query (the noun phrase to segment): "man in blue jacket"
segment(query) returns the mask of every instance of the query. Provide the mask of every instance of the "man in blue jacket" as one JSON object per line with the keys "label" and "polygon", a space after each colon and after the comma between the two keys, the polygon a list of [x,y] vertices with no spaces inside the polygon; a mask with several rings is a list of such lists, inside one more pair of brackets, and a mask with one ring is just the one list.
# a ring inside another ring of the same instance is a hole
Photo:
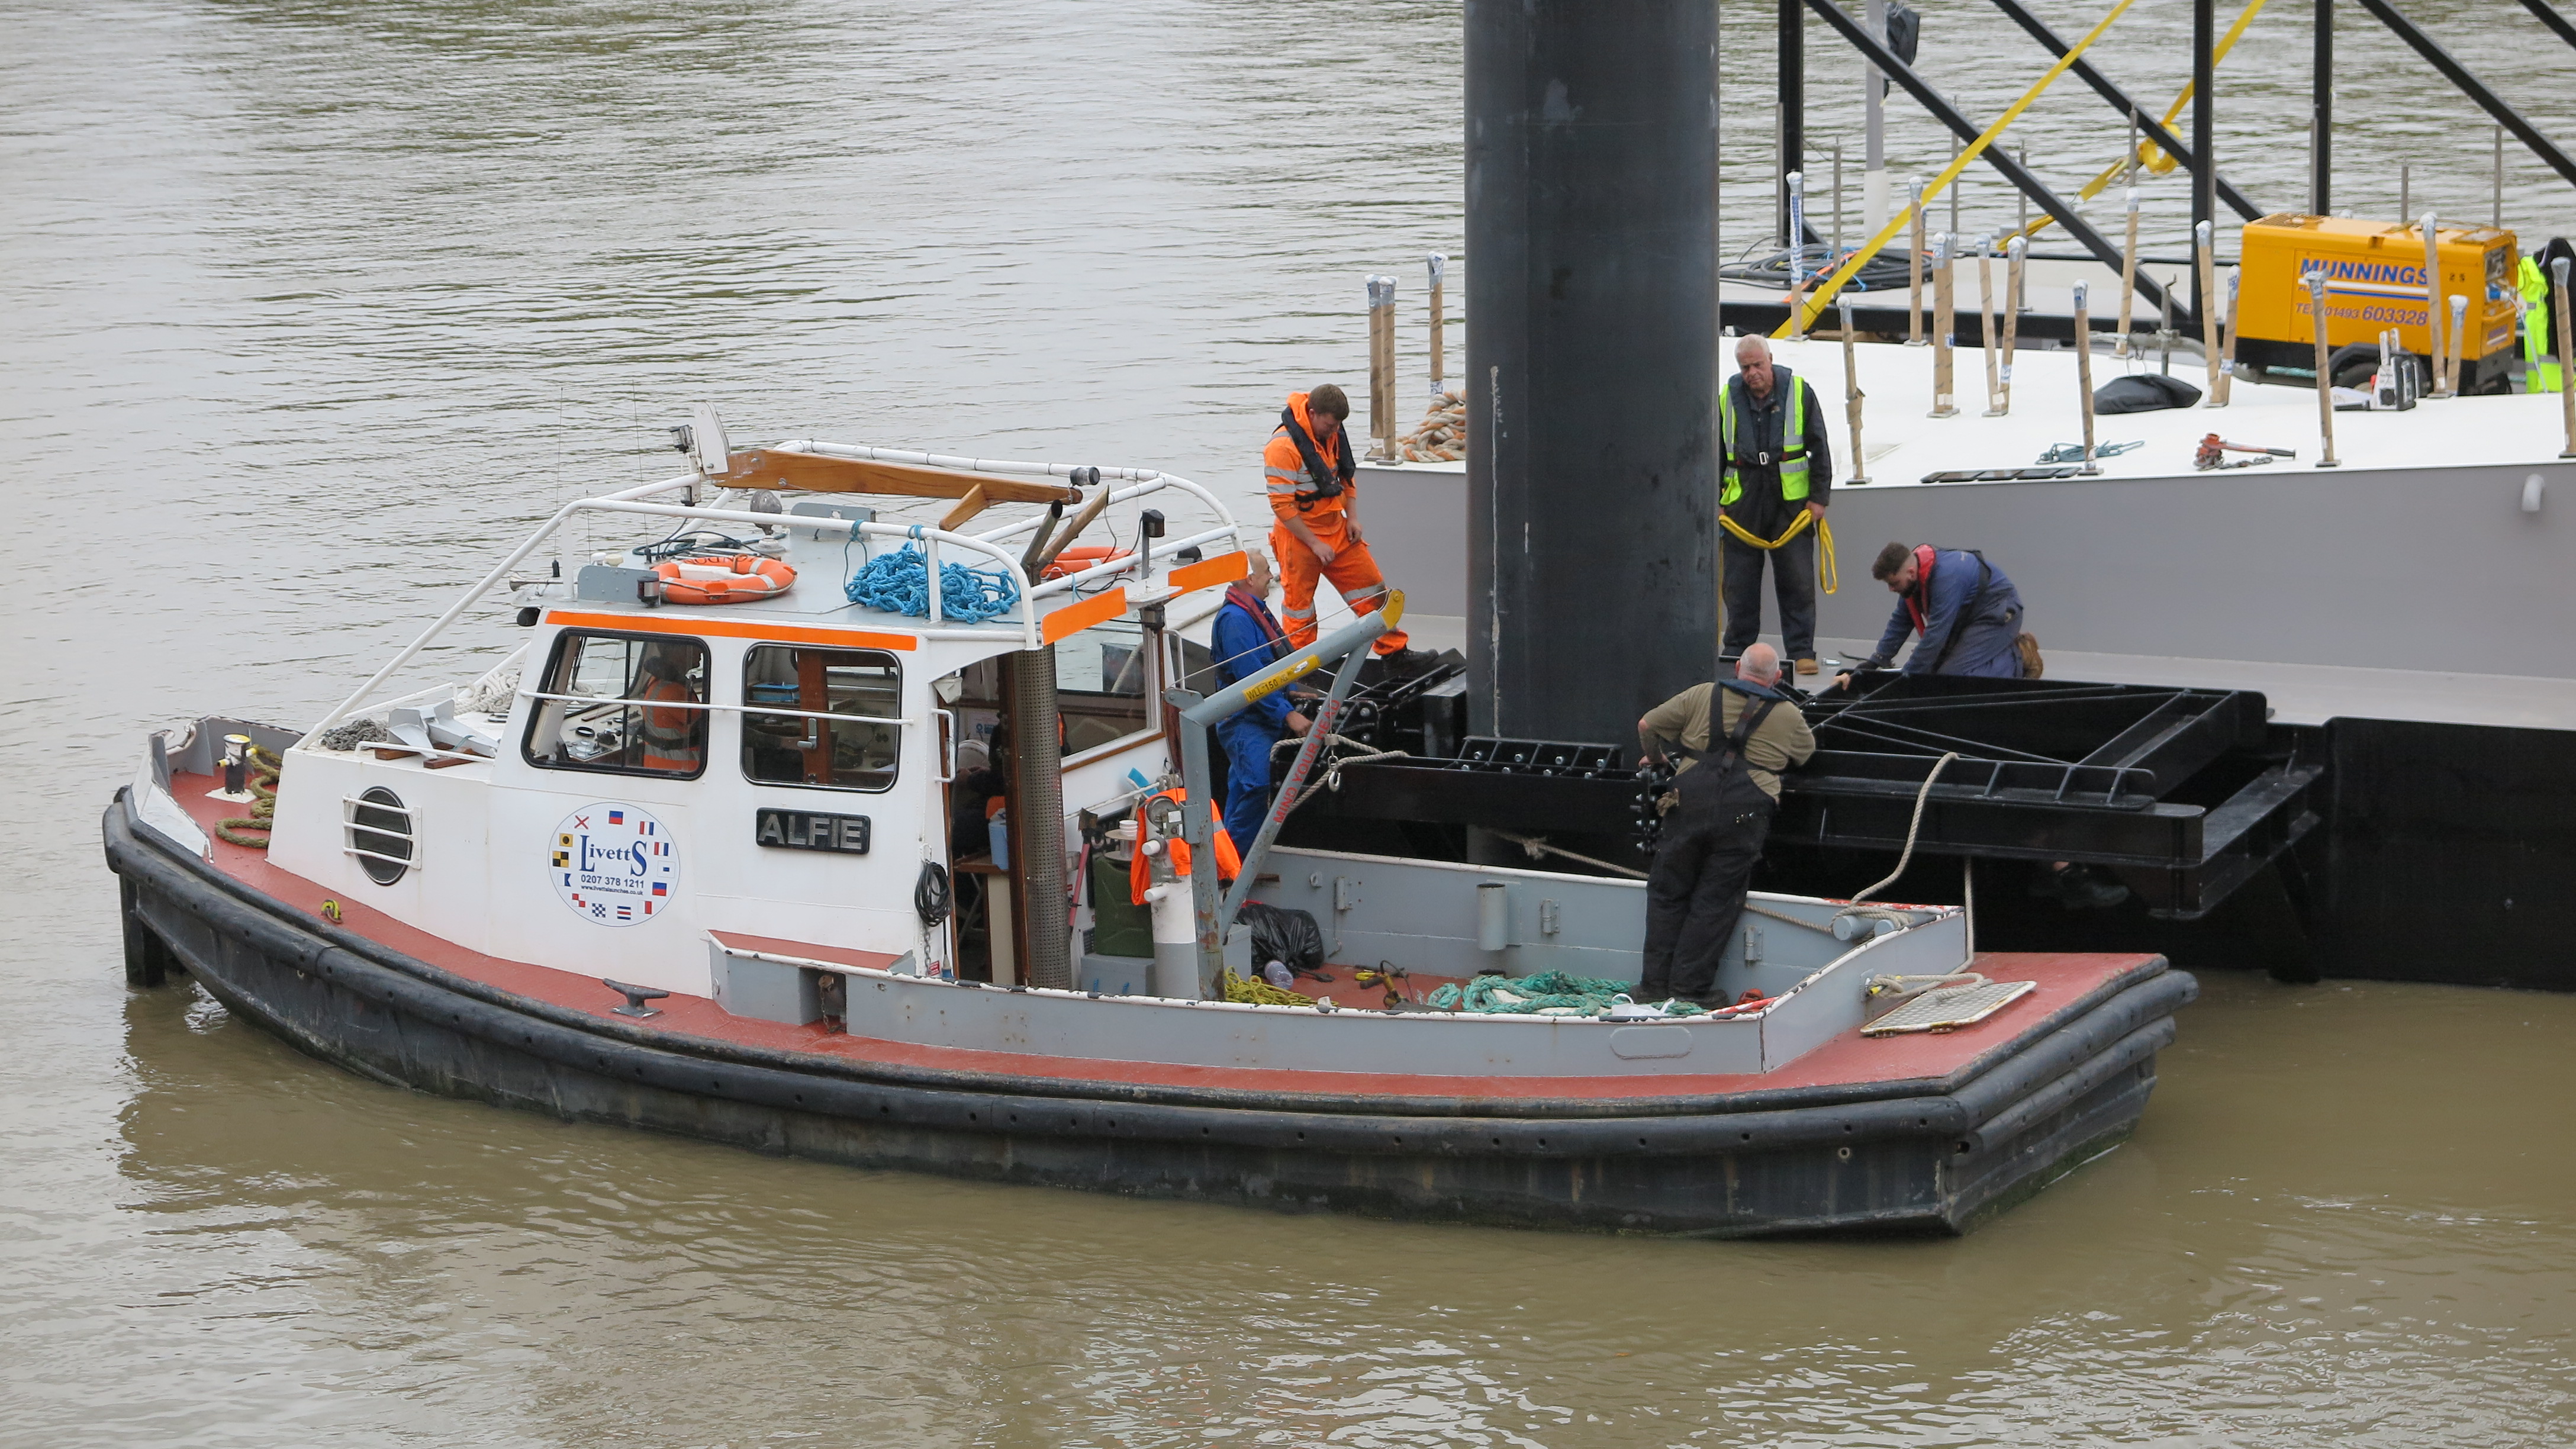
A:
{"label": "man in blue jacket", "polygon": [[[1921,636],[1903,667],[1903,673],[2004,678],[2039,677],[2037,642],[2021,630],[2025,608],[2011,580],[1976,552],[1890,542],[1872,564],[1872,574],[1900,598],[1881,640],[1862,668],[1887,668],[1910,634]],[[1837,677],[1837,688],[1849,683],[1849,673]]]}
{"label": "man in blue jacket", "polygon": [[[1249,848],[1259,831],[1269,800],[1273,744],[1286,737],[1305,735],[1311,722],[1292,706],[1288,690],[1271,693],[1218,723],[1215,733],[1229,764],[1223,815],[1227,832],[1243,848]],[[1258,550],[1248,552],[1247,576],[1230,586],[1212,625],[1213,666],[1221,684],[1232,684],[1264,671],[1286,655],[1288,639],[1266,601],[1272,580],[1270,561]]]}

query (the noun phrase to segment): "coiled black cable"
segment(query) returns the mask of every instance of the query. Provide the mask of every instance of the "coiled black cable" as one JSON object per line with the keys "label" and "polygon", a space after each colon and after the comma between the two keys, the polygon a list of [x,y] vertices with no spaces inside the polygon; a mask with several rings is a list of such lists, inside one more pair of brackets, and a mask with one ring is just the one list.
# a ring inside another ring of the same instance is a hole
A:
{"label": "coiled black cable", "polygon": [[925,860],[917,881],[914,899],[916,911],[925,926],[936,926],[947,919],[953,907],[951,881],[945,868],[936,861]]}

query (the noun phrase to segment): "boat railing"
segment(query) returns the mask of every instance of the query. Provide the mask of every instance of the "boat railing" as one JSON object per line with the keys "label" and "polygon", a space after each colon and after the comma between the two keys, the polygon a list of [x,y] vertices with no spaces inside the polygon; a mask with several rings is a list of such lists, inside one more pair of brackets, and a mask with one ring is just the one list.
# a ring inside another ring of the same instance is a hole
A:
{"label": "boat railing", "polygon": [[[711,482],[696,472],[565,504],[529,535],[373,675],[308,729],[299,747],[367,705],[377,691],[575,517],[585,514],[613,514],[728,523],[771,529],[788,523],[799,529],[915,543],[923,549],[929,580],[939,580],[943,547],[990,559],[1005,574],[1021,604],[1018,619],[994,622],[1017,627],[1024,650],[1043,647],[1038,599],[1077,592],[1083,585],[1131,570],[1143,577],[1156,563],[1193,547],[1240,541],[1232,513],[1204,486],[1157,469],[1100,468],[1103,484],[1118,483],[1107,499],[1112,505],[1169,488],[1196,498],[1221,520],[1219,525],[1186,536],[1147,543],[1129,558],[1113,560],[1033,586],[1018,556],[1004,545],[1036,528],[1044,515],[1033,515],[981,534],[963,534],[923,524],[896,524],[651,501],[655,496]],[[1078,465],[948,457],[913,451],[799,441],[781,446],[837,456],[993,473],[1070,478]],[[947,628],[941,588],[929,589],[930,627],[912,631],[928,639],[992,639],[994,628]]]}

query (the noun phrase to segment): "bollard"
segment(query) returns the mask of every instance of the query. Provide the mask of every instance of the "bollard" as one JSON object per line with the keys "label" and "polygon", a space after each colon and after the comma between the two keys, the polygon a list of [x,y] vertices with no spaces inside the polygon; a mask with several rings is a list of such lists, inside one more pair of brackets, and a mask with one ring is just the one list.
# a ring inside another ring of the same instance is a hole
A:
{"label": "bollard", "polygon": [[2310,295],[2314,343],[2314,361],[2319,408],[2322,448],[2318,466],[2329,468],[2339,466],[2335,453],[2333,423],[2333,389],[2329,367],[2328,322],[2326,307],[2326,278],[2322,272],[2310,272],[2303,279]]}
{"label": "bollard", "polygon": [[2561,256],[2551,262],[2554,284],[2554,312],[2559,368],[2559,386],[2565,442],[2561,458],[2576,458],[2576,321],[2570,318],[2570,259]]}
{"label": "bollard", "polygon": [[2425,249],[2425,273],[2427,277],[2426,322],[2428,333],[2430,397],[2441,398],[2452,396],[2444,384],[2445,376],[2441,310],[2443,289],[2438,246],[2437,213],[2429,211],[2424,214],[2421,224]]}
{"label": "bollard", "polygon": [[1846,377],[1846,414],[1851,437],[1850,474],[1844,481],[1845,486],[1867,484],[1863,443],[1862,416],[1863,393],[1857,375],[1855,332],[1850,302],[1838,299],[1841,345]]}
{"label": "bollard", "polygon": [[1958,412],[1953,400],[1954,334],[1955,312],[1952,256],[1953,234],[1945,232],[1935,239],[1933,260],[1934,320],[1933,328],[1934,406],[1929,415],[1934,418],[1953,418]]}
{"label": "bollard", "polygon": [[2223,316],[2221,356],[2211,406],[2228,407],[2232,396],[2232,380],[2236,370],[2238,311],[2241,292],[2242,266],[2229,275],[2226,287],[2226,304]]}
{"label": "bollard", "polygon": [[[2009,310],[2005,316],[2001,366],[2001,411],[2008,414],[2010,409],[2019,310]],[[2021,296],[2025,272],[2026,236],[2015,236],[2008,249],[2008,295],[2017,298]]]}
{"label": "bollard", "polygon": [[[2122,287],[2118,334],[2115,340],[2115,357],[2127,359],[2132,353],[2131,332],[2139,240],[2141,202],[2138,190],[2133,185],[2126,193],[2126,235],[2122,265]],[[2131,158],[2135,154],[2133,112]]]}
{"label": "bollard", "polygon": [[1436,403],[1445,393],[1445,313],[1444,286],[1447,257],[1442,254],[1429,254],[1426,258],[1428,278],[1429,334],[1429,376],[1431,397]]}
{"label": "bollard", "polygon": [[2078,356],[2078,374],[2081,402],[2083,458],[2080,473],[2086,476],[2097,476],[2101,471],[2095,460],[2095,407],[2091,383],[2090,350],[2090,327],[2086,283],[2077,280],[2072,291],[2074,316],[2073,339]]}
{"label": "bollard", "polygon": [[1924,259],[1927,244],[1923,208],[1923,182],[1915,180],[1910,185],[1911,244],[1909,254],[1910,323],[1907,346],[1921,346],[1925,344],[1923,303]]}
{"label": "bollard", "polygon": [[2003,411],[1999,401],[1998,350],[1996,333],[1997,319],[1993,286],[1991,236],[1981,236],[1976,240],[1981,314],[1981,351],[1986,374],[1987,404],[1984,416],[2001,416]]}
{"label": "bollard", "polygon": [[2447,371],[2444,389],[2445,394],[2456,396],[2460,386],[2465,338],[2465,316],[2469,300],[2467,296],[2453,293],[2449,299],[2451,317],[2447,343]]}
{"label": "bollard", "polygon": [[2198,277],[2198,319],[2202,334],[2206,376],[2206,406],[2214,406],[2218,390],[2219,367],[2218,318],[2214,256],[2213,224],[2204,220],[2195,225],[2195,246]]}
{"label": "bollard", "polygon": [[1368,277],[1370,385],[1369,392],[1369,435],[1378,443],[1374,457],[1392,459],[1395,454],[1394,441],[1397,431],[1394,374],[1395,293],[1396,283],[1394,277],[1376,276]]}

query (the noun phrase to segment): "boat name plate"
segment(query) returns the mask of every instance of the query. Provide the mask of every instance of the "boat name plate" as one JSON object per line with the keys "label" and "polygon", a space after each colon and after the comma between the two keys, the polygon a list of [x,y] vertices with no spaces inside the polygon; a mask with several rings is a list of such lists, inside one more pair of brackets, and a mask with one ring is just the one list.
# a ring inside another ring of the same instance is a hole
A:
{"label": "boat name plate", "polygon": [[865,855],[870,849],[872,828],[870,816],[844,815],[762,806],[756,813],[755,843],[764,847],[808,850]]}

